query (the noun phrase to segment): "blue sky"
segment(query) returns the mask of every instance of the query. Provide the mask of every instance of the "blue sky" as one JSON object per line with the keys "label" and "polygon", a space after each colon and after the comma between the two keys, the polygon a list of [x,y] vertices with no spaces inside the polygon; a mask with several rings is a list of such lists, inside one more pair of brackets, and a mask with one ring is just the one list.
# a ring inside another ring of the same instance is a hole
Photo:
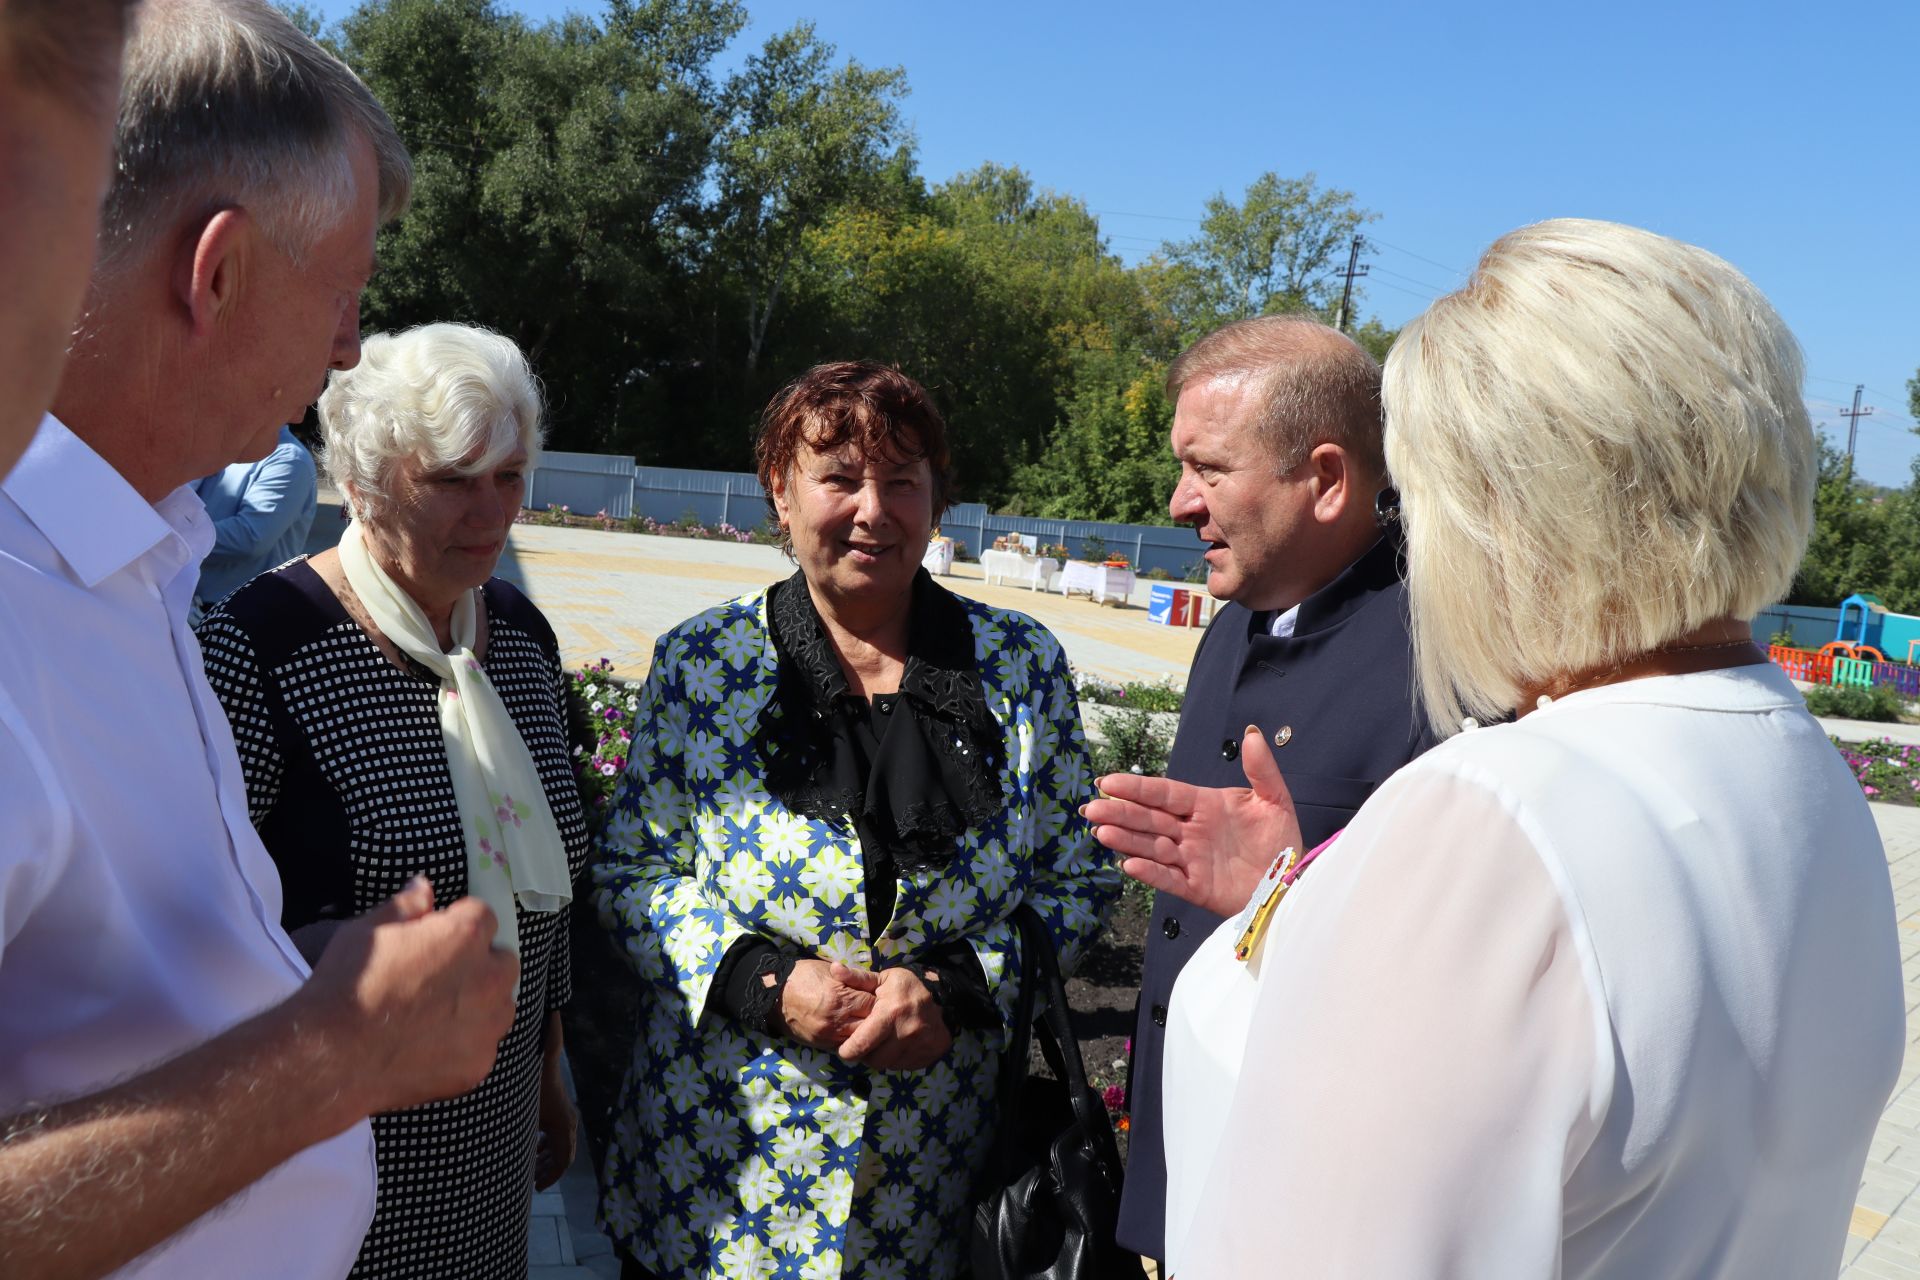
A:
{"label": "blue sky", "polygon": [[[1362,311],[1398,325],[1461,279],[1490,239],[1515,226],[1554,215],[1617,219],[1703,245],[1738,265],[1772,298],[1807,350],[1808,404],[1843,445],[1846,424],[1836,416],[1860,382],[1877,413],[1861,421],[1857,470],[1878,483],[1903,486],[1920,445],[1908,413],[1906,382],[1920,365],[1920,259],[1913,212],[1920,201],[1911,59],[1920,42],[1920,3],[1617,2],[1611,3],[1248,3],[906,2],[902,0],[747,0],[753,19],[739,50],[805,17],[847,57],[906,68],[922,171],[933,182],[986,161],[1020,165],[1042,185],[1081,197],[1100,217],[1113,249],[1131,261],[1193,230],[1204,199],[1219,190],[1235,197],[1264,170],[1317,176],[1383,216],[1367,230],[1376,247]],[[603,9],[595,0],[522,0],[508,5],[536,18]],[[329,0],[319,10],[337,18],[353,5]]]}

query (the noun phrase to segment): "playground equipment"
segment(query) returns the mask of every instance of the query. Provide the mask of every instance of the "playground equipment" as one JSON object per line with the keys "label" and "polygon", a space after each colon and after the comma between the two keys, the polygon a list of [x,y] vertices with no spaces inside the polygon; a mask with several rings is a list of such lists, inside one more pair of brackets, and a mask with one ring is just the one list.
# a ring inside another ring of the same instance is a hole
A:
{"label": "playground equipment", "polygon": [[[1883,684],[1892,686],[1908,698],[1920,698],[1920,666],[1914,662],[1916,648],[1920,648],[1920,617],[1893,613],[1872,593],[1855,593],[1841,603],[1835,638],[1814,651],[1779,645],[1769,646],[1769,658],[1791,678],[1804,682],[1864,688]],[[1901,653],[1901,660],[1889,660],[1887,652]]]}

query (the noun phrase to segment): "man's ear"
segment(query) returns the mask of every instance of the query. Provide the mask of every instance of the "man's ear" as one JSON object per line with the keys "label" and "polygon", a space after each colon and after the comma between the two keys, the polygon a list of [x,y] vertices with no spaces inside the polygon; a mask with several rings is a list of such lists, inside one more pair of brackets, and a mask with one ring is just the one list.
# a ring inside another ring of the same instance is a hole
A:
{"label": "man's ear", "polygon": [[1306,464],[1314,495],[1313,516],[1321,524],[1337,524],[1350,505],[1357,500],[1357,478],[1352,459],[1343,447],[1331,442],[1323,442],[1312,449]]}
{"label": "man's ear", "polygon": [[194,337],[205,337],[236,307],[251,268],[254,226],[245,208],[225,208],[210,215],[181,247],[175,277],[176,296],[188,315]]}

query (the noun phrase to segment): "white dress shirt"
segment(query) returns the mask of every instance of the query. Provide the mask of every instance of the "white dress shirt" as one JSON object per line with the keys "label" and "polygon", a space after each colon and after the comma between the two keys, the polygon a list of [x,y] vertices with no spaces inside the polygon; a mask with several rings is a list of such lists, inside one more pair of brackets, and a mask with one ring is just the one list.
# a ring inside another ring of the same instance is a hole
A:
{"label": "white dress shirt", "polygon": [[1165,1104],[1169,1137],[1168,1264],[1178,1280],[1279,1276],[1427,1278],[1833,1276],[1870,1141],[1902,1062],[1906,1015],[1889,869],[1860,789],[1784,675],[1767,665],[1633,681],[1572,694],[1512,724],[1467,731],[1413,762],[1384,784],[1282,902],[1251,965],[1233,960],[1231,922],[1209,939],[1179,978],[1168,1033]]}
{"label": "white dress shirt", "polygon": [[[186,487],[151,505],[85,444],[50,416],[0,492],[0,1115],[95,1091],[202,1042],[293,994],[309,972],[280,926],[279,879],[248,818],[241,770],[226,719],[208,685],[185,615],[212,529],[198,498]],[[337,1280],[349,1271],[375,1207],[372,1131],[364,1122],[294,1158],[121,1273],[130,1276],[195,1278],[247,1274]]]}

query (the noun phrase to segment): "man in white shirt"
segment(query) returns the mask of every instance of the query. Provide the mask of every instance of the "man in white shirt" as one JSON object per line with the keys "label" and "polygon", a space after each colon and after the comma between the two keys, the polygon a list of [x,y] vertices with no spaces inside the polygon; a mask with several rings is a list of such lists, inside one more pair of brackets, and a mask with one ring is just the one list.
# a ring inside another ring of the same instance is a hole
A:
{"label": "man in white shirt", "polygon": [[484,1077],[513,1012],[514,958],[491,950],[492,914],[472,899],[435,913],[424,881],[336,936],[311,975],[279,925],[279,881],[248,820],[236,751],[184,617],[211,526],[186,483],[240,457],[258,457],[334,368],[357,361],[357,309],[379,222],[404,204],[410,170],[391,123],[359,82],[259,0],[154,0],[129,50],[101,253],[55,410],[25,442],[54,388],[48,372],[87,280],[92,222],[107,175],[123,3],[101,0],[0,0],[0,272],[22,285],[0,321],[0,878],[0,1274],[41,1279],[105,1275],[341,1277],[351,1265],[374,1203],[370,1115],[467,1090]]}

